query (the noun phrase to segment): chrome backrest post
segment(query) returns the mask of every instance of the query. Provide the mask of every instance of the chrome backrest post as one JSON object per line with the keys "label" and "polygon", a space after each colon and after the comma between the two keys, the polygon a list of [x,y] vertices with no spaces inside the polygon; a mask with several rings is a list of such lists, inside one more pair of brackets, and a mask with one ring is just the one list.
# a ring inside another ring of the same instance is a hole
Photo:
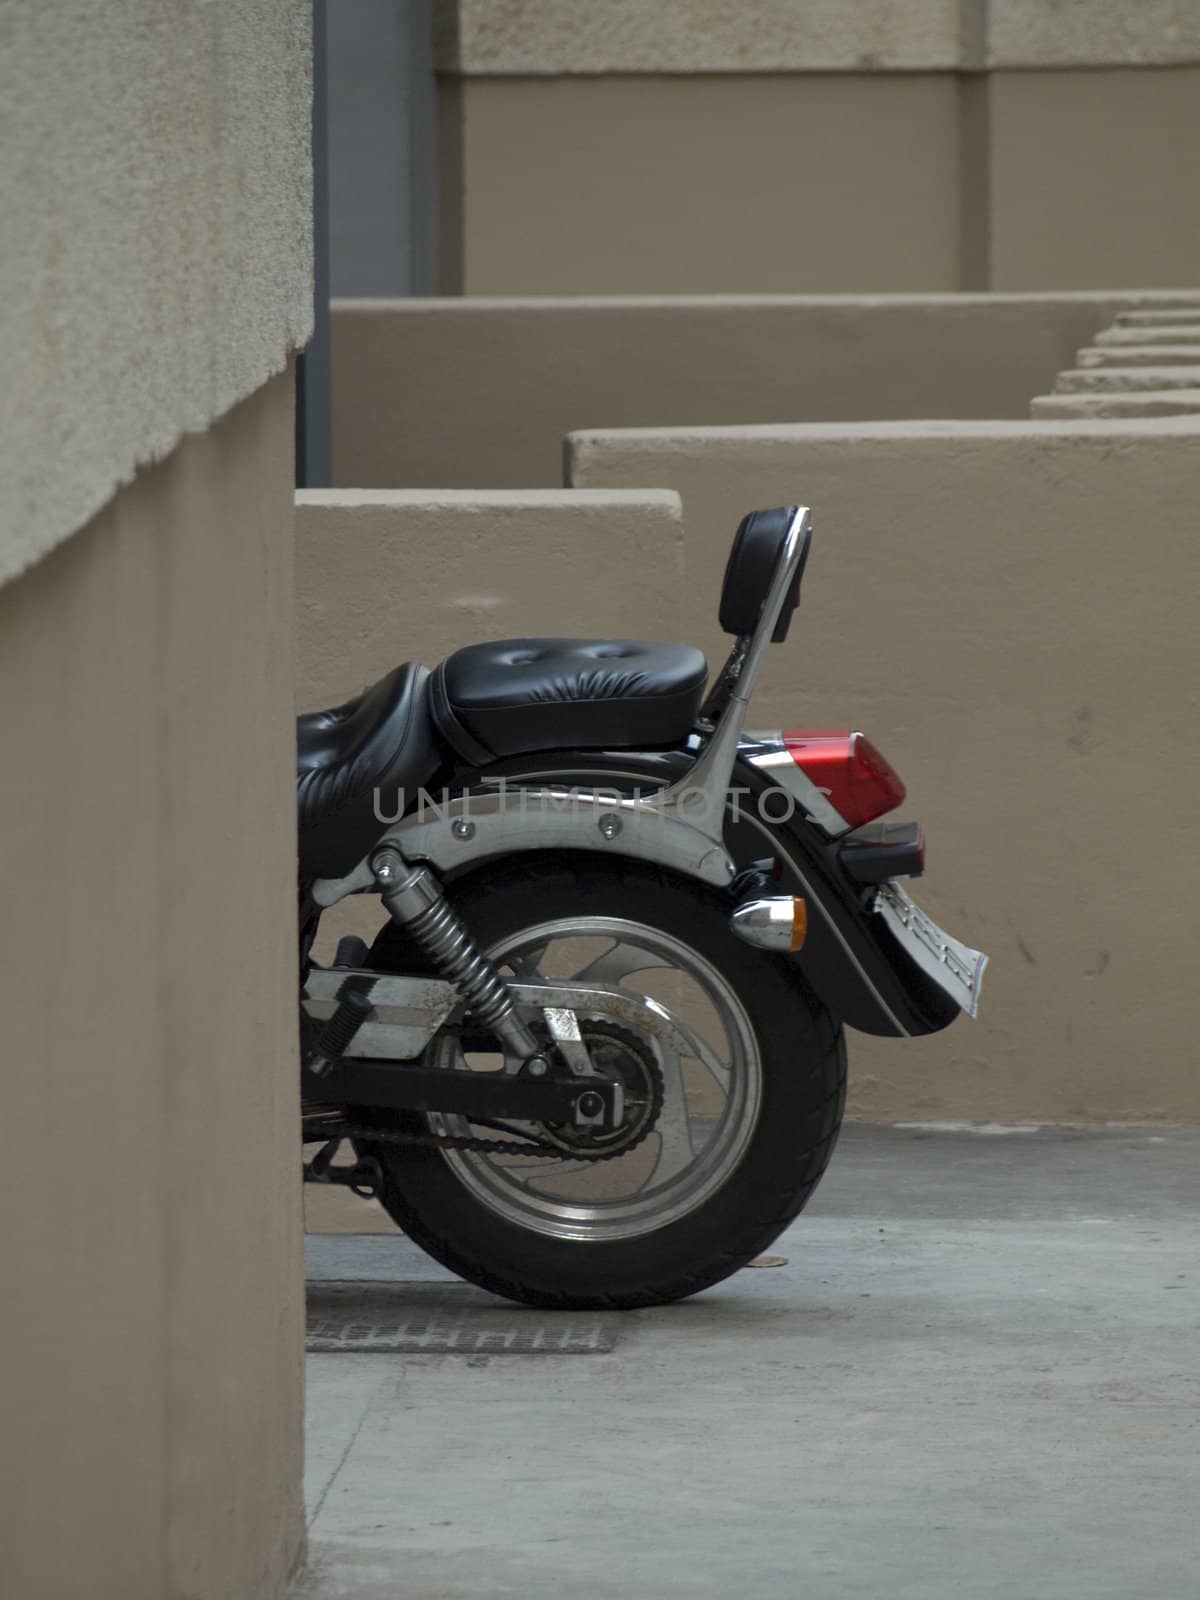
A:
{"label": "chrome backrest post", "polygon": [[693,826],[702,827],[717,838],[721,835],[727,795],[750,700],[789,591],[805,551],[811,528],[810,509],[798,506],[788,527],[773,578],[727,705],[699,757],[687,775],[655,798],[658,806],[678,806]]}

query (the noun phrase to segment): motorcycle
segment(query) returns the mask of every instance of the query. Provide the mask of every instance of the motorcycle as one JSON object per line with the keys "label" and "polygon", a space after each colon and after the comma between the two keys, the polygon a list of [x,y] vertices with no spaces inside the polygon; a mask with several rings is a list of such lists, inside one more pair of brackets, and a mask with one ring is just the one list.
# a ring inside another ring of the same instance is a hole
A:
{"label": "motorcycle", "polygon": [[[404,664],[344,706],[298,718],[302,1102],[307,1181],[340,1183],[378,1199],[403,1231],[454,1273],[505,1297],[548,1308],[633,1308],[672,1301],[713,1285],[761,1254],[801,1211],[827,1166],[842,1122],[846,1080],[845,1027],[898,1038],[929,1034],[977,1008],[986,957],[949,936],[920,910],[901,883],[924,869],[921,825],[887,820],[906,796],[900,777],[857,731],[745,731],[748,703],[768,649],[787,638],[813,536],[807,507],[751,512],[736,532],[722,587],[718,620],[735,643],[713,685],[699,650],[665,643],[537,638],[468,645],[435,668]],[[372,945],[346,937],[328,968],[310,958],[322,912],[357,894],[377,895],[388,919]]]}

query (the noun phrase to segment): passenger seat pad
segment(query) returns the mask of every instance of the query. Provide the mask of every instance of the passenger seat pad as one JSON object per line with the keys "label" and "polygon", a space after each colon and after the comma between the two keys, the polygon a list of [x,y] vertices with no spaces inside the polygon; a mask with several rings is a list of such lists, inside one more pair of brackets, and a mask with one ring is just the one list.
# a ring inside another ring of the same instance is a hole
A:
{"label": "passenger seat pad", "polygon": [[694,647],[640,641],[537,638],[500,641],[466,647],[448,658],[434,672],[431,683],[431,709],[440,733],[465,760],[478,764],[509,755],[554,749],[649,748],[678,744],[693,729],[708,677],[704,655]]}

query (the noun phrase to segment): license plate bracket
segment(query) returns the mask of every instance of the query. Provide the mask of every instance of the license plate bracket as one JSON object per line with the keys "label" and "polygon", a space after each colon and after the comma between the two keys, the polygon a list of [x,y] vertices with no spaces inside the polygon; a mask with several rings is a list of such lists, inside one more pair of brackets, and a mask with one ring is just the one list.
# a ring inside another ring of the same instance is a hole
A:
{"label": "license plate bracket", "polygon": [[988,961],[986,954],[965,945],[941,929],[913,900],[897,882],[889,881],[879,887],[871,909],[883,919],[889,931],[916,965],[972,1018],[977,1016],[983,975]]}

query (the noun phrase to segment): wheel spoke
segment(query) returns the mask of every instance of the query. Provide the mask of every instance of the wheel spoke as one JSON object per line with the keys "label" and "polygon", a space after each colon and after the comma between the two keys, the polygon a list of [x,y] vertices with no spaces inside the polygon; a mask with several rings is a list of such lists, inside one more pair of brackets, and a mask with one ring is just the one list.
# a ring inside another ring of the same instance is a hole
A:
{"label": "wheel spoke", "polygon": [[527,1174],[533,1178],[544,1177],[560,1178],[570,1176],[594,1166],[595,1162],[565,1158],[557,1161],[536,1158],[525,1161],[506,1162],[504,1170],[510,1173]]}
{"label": "wheel spoke", "polygon": [[693,1030],[672,1014],[671,1019],[671,1029],[675,1037],[673,1041],[677,1049],[681,1049],[683,1054],[694,1057],[707,1069],[722,1090],[727,1094],[730,1088],[730,1069],[720,1061],[710,1046]]}
{"label": "wheel spoke", "polygon": [[654,968],[670,968],[670,962],[636,945],[617,940],[610,949],[570,977],[567,983],[584,985],[599,984],[615,985],[631,973]]}
{"label": "wheel spoke", "polygon": [[547,981],[540,967],[550,941],[546,940],[527,950],[506,959],[504,964],[510,968],[515,981],[530,983],[546,983]]}
{"label": "wheel spoke", "polygon": [[673,1047],[659,1041],[659,1057],[663,1080],[663,1103],[655,1129],[659,1137],[659,1154],[647,1186],[656,1186],[675,1177],[691,1164],[695,1156],[680,1055]]}

